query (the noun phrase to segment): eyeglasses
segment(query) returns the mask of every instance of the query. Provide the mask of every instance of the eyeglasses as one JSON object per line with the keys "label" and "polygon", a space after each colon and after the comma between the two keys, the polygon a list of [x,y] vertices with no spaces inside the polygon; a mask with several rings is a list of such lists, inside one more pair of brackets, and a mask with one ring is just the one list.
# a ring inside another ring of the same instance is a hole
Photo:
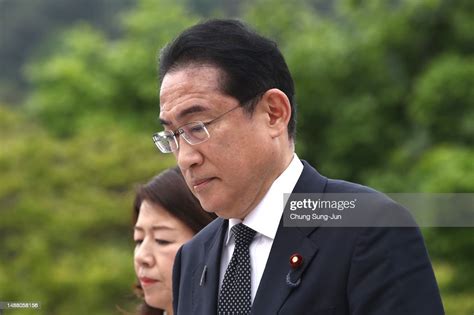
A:
{"label": "eyeglasses", "polygon": [[179,149],[179,144],[177,139],[180,135],[185,139],[188,144],[192,145],[196,145],[204,142],[208,140],[210,136],[209,132],[206,127],[220,118],[241,106],[239,105],[214,118],[210,121],[206,122],[198,121],[190,122],[181,126],[175,131],[168,130],[155,133],[152,137],[155,144],[162,153],[169,153],[174,152]]}

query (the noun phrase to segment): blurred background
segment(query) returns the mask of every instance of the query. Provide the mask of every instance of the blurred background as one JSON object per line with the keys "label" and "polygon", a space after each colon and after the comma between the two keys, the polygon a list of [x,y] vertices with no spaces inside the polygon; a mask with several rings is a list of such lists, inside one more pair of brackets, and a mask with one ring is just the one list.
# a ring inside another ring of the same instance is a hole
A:
{"label": "blurred background", "polygon": [[[474,192],[474,0],[365,1],[347,0],[81,0],[0,0],[0,301],[41,302],[41,310],[6,310],[3,314],[118,314],[120,309],[132,311],[137,301],[130,290],[134,279],[132,262],[131,205],[136,185],[175,163],[173,158],[159,153],[152,143],[151,134],[159,130],[158,111],[157,53],[161,47],[186,27],[206,17],[239,17],[278,42],[296,82],[298,110],[297,152],[327,176],[360,182],[386,192]],[[474,228],[424,228],[423,232],[440,287],[447,314],[474,314]]]}

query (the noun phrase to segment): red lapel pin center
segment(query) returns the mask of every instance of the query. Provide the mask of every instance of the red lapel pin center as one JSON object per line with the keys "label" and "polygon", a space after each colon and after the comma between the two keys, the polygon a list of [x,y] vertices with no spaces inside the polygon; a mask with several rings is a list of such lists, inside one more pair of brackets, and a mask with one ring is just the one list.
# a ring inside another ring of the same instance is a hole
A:
{"label": "red lapel pin center", "polygon": [[303,258],[300,254],[296,253],[290,257],[290,264],[291,268],[295,269],[301,266],[303,262]]}

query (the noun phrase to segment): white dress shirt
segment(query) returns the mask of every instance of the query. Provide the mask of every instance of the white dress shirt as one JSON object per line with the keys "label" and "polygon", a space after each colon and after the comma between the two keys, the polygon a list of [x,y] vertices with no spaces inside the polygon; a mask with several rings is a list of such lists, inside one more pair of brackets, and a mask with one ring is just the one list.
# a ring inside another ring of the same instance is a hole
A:
{"label": "white dress shirt", "polygon": [[220,281],[219,288],[221,287],[227,267],[230,262],[235,245],[234,237],[230,231],[233,226],[241,222],[257,232],[250,246],[251,274],[251,297],[253,302],[261,279],[265,268],[284,208],[284,193],[291,193],[295,186],[303,170],[303,165],[295,153],[292,161],[282,174],[275,180],[270,188],[258,205],[246,216],[243,222],[239,219],[229,219],[228,229],[224,241],[220,269]]}

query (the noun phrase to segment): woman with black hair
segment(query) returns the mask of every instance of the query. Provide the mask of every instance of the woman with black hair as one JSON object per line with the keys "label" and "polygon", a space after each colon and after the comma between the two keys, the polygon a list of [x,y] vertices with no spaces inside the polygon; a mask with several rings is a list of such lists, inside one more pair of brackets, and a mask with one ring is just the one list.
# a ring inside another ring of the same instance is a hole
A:
{"label": "woman with black hair", "polygon": [[133,210],[134,240],[136,244],[134,255],[134,266],[138,281],[135,287],[136,294],[144,299],[144,303],[138,307],[138,315],[173,314],[172,301],[172,269],[176,253],[181,246],[215,218],[214,214],[206,212],[188,188],[179,168],[174,167],[159,174],[146,184],[139,187],[136,193]]}

